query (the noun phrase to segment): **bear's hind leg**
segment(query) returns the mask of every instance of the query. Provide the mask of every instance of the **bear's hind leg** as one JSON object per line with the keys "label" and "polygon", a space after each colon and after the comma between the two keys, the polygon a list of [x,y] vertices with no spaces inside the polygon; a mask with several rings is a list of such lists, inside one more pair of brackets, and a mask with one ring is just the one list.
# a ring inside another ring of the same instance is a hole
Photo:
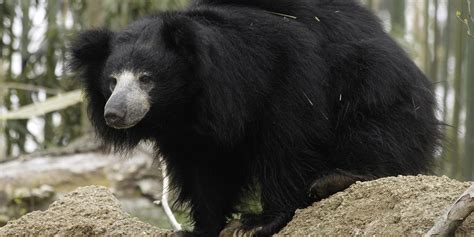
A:
{"label": "bear's hind leg", "polygon": [[319,178],[314,181],[310,188],[309,193],[311,197],[318,201],[328,197],[336,193],[344,190],[357,181],[366,181],[371,180],[375,178],[375,176],[367,175],[360,175],[347,171],[339,169],[335,169],[334,172],[330,173]]}

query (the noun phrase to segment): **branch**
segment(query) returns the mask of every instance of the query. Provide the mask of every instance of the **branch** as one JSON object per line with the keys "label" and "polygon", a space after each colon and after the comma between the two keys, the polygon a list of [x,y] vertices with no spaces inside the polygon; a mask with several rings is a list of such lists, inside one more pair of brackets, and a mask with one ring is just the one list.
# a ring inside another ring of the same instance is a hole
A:
{"label": "branch", "polygon": [[14,111],[7,111],[4,113],[0,113],[0,121],[5,120],[26,119],[30,119],[31,117],[44,115],[44,114],[64,109],[68,107],[82,102],[81,90],[80,89],[71,91],[60,94],[56,96],[47,98],[45,101],[26,105]]}
{"label": "branch", "polygon": [[[167,174],[166,169],[166,165],[162,158],[160,158],[158,162],[162,165],[161,166],[163,181],[162,197],[161,200],[154,201],[153,203],[157,205],[161,205],[163,207],[164,211],[173,227],[176,231],[182,230],[182,227],[176,219],[169,205],[168,199],[169,189],[169,177]],[[138,149],[143,152],[150,157],[153,158],[156,156],[142,143],[143,146],[139,146]]]}
{"label": "branch", "polygon": [[439,219],[428,233],[425,234],[425,237],[436,236],[454,236],[455,232],[462,223],[474,210],[474,184],[472,184],[454,203]]}
{"label": "branch", "polygon": [[471,2],[470,0],[466,0],[467,4],[468,11],[468,15],[466,17],[462,16],[462,14],[460,10],[457,10],[456,15],[457,18],[466,26],[467,30],[467,35],[471,37],[474,37],[474,35],[471,30],[471,24],[474,20],[471,11]]}
{"label": "branch", "polygon": [[155,201],[155,204],[161,204],[164,210],[164,211],[168,218],[174,229],[175,230],[182,230],[182,226],[179,224],[174,215],[170,207],[168,202],[169,186],[169,176],[167,175],[165,162],[162,160],[160,160],[162,172],[163,180],[163,188],[161,201]]}
{"label": "branch", "polygon": [[23,90],[28,91],[36,92],[43,91],[48,94],[53,94],[55,95],[63,92],[62,90],[58,89],[54,89],[41,86],[37,86],[28,84],[20,83],[9,82],[5,82],[0,85],[0,88],[11,89]]}

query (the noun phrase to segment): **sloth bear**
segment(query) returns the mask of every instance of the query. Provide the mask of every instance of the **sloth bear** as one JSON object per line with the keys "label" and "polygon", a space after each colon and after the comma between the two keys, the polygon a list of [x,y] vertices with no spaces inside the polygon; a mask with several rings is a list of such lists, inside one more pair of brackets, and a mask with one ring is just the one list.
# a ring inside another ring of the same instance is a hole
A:
{"label": "sloth bear", "polygon": [[99,137],[107,144],[121,150],[131,149],[142,140],[152,141],[166,163],[173,186],[178,190],[178,203],[188,203],[194,223],[194,231],[177,233],[184,236],[218,236],[245,196],[258,190],[262,209],[261,213],[246,213],[241,216],[241,226],[235,231],[262,237],[278,232],[292,217],[296,209],[305,207],[347,187],[358,180],[368,180],[386,176],[415,174],[428,172],[439,143],[440,124],[435,115],[435,100],[430,82],[405,53],[385,32],[374,15],[352,0],[202,0],[193,2],[186,10],[160,13],[140,19],[120,32],[113,32],[107,29],[93,29],[80,33],[71,46],[71,67],[80,74],[88,103],[89,116]]}

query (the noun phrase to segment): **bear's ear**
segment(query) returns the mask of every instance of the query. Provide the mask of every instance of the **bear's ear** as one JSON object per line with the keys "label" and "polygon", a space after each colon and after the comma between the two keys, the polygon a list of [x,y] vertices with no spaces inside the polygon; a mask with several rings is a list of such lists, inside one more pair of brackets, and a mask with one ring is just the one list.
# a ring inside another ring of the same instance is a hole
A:
{"label": "bear's ear", "polygon": [[70,49],[71,55],[71,59],[70,64],[73,70],[78,70],[85,66],[92,65],[102,62],[108,57],[111,51],[111,40],[113,36],[113,32],[107,29],[94,29],[92,30],[88,30],[80,33],[72,43]]}
{"label": "bear's ear", "polygon": [[210,43],[208,39],[209,33],[205,27],[186,16],[175,14],[165,14],[163,17],[163,26],[161,30],[161,34],[164,40],[166,47],[171,49],[184,56],[192,59],[205,60],[206,61]]}

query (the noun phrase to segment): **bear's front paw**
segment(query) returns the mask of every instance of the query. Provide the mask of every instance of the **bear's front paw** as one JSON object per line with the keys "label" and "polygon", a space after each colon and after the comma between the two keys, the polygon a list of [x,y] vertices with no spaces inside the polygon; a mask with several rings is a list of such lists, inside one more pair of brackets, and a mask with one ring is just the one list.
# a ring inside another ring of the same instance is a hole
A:
{"label": "bear's front paw", "polygon": [[242,222],[238,220],[232,220],[232,221],[228,223],[224,229],[220,232],[219,237],[256,237],[258,232],[258,231],[262,230],[262,227],[259,227],[249,228],[242,224]]}
{"label": "bear's front paw", "polygon": [[181,231],[176,231],[165,236],[174,237],[193,237],[197,235],[195,235],[191,232],[187,231],[185,231],[179,230]]}

